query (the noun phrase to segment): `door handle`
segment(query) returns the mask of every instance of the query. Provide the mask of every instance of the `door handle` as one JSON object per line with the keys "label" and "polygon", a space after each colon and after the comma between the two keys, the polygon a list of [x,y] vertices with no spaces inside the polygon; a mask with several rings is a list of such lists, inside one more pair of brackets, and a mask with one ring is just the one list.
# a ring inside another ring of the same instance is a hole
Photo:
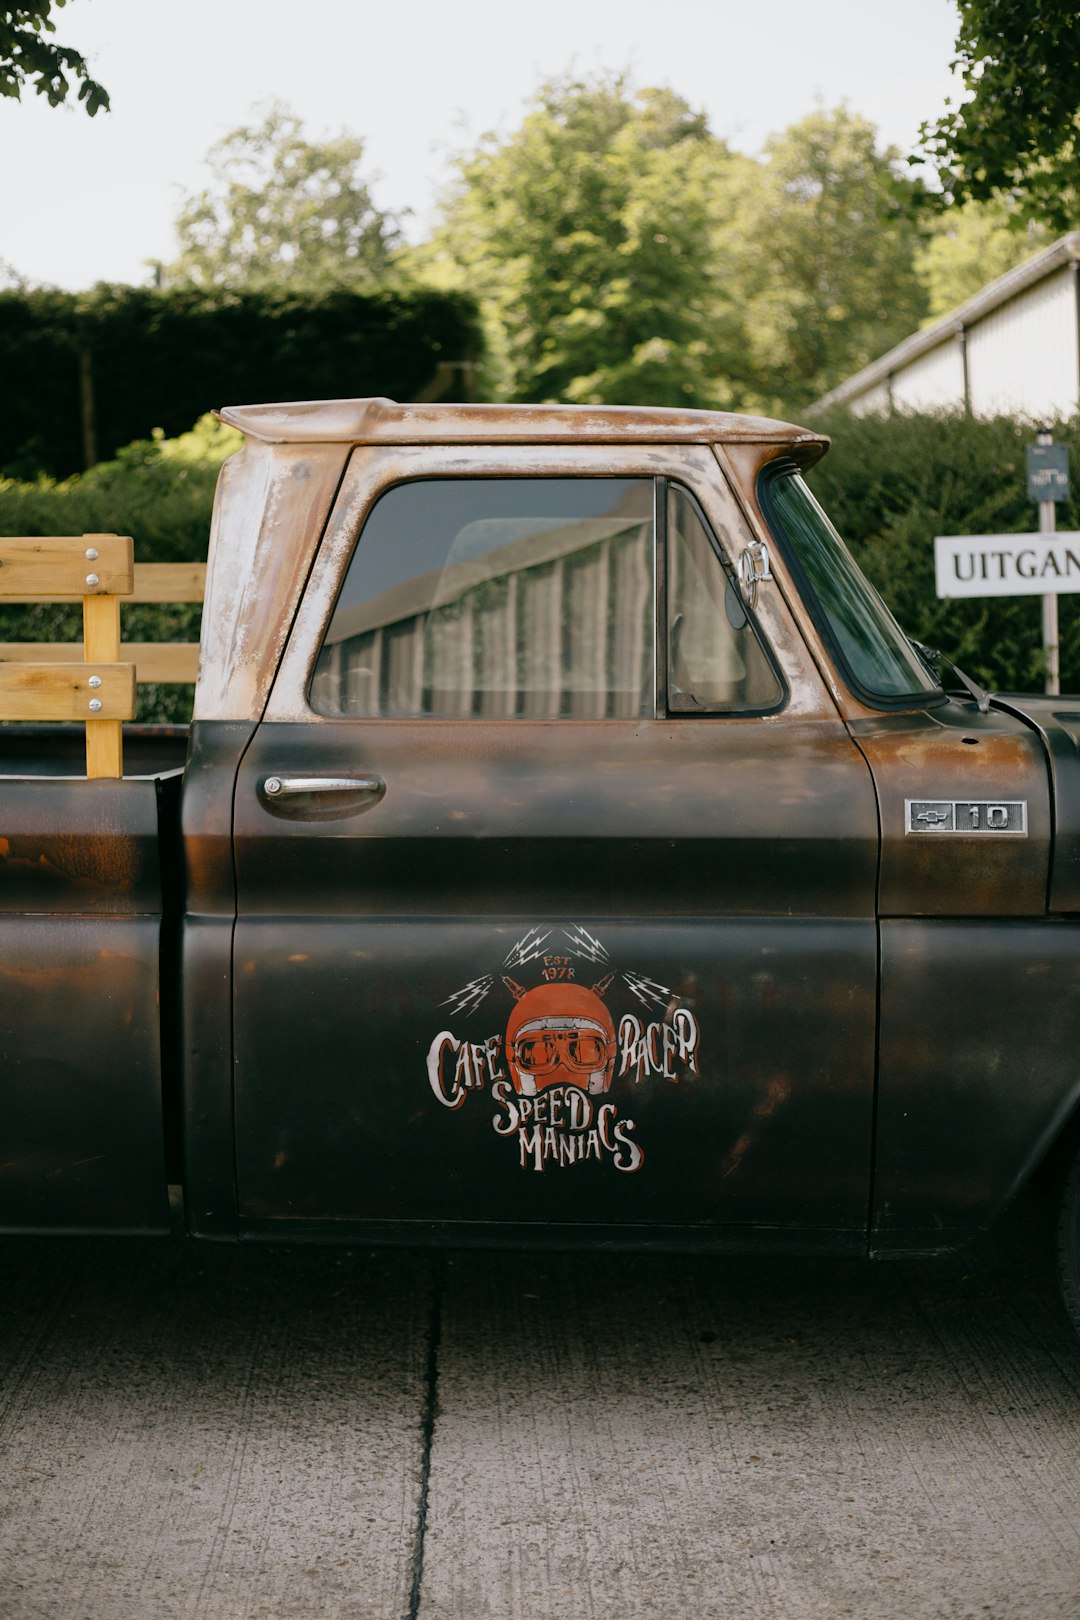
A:
{"label": "door handle", "polygon": [[266,795],[273,798],[301,794],[332,794],[357,793],[381,796],[385,791],[385,782],[379,776],[357,777],[332,777],[328,776],[286,777],[270,776],[263,782],[263,790]]}
{"label": "door handle", "polygon": [[385,796],[386,784],[380,776],[344,776],[330,775],[289,777],[272,775],[262,781],[261,796],[267,809],[283,818],[302,820],[337,819],[374,807]]}

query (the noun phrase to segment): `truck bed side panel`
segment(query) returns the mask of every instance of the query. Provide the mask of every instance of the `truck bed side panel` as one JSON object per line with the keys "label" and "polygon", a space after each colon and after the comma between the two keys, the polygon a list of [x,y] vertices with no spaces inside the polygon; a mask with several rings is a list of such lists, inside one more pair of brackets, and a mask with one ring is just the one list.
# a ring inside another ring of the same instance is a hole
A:
{"label": "truck bed side panel", "polygon": [[159,945],[162,923],[159,839],[160,782],[146,777],[101,782],[67,778],[0,779],[0,1056],[3,1104],[0,1120],[0,1230],[167,1231],[169,1224],[164,1158],[159,1010]]}

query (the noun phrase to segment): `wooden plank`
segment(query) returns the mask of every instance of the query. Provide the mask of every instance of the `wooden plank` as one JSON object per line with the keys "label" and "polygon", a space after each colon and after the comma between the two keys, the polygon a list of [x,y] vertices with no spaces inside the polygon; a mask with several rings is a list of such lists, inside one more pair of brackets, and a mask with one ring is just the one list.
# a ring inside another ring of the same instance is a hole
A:
{"label": "wooden plank", "polygon": [[121,643],[121,655],[136,665],[136,681],[169,684],[188,684],[196,682],[198,673],[199,643]]}
{"label": "wooden plank", "polygon": [[[155,603],[200,603],[204,599],[207,567],[206,563],[134,563],[134,589],[124,595],[124,604]],[[4,594],[3,605],[9,606],[81,602],[83,591],[64,594]]]}
{"label": "wooden plank", "polygon": [[[133,667],[119,665],[120,649],[120,604],[117,596],[86,596],[83,601],[84,649],[87,661],[106,663],[130,670],[130,692],[135,693],[135,673]],[[89,711],[99,710],[95,717],[86,719],[87,778],[118,778],[122,776],[122,719],[106,717],[103,681],[86,705]],[[134,704],[130,712],[121,718],[134,718]]]}
{"label": "wooden plank", "polygon": [[128,600],[141,603],[200,603],[204,600],[207,568],[206,563],[144,563],[135,565],[134,591]]}
{"label": "wooden plank", "polygon": [[[169,684],[191,684],[197,679],[199,644],[194,642],[154,643],[121,641],[120,659],[136,665],[136,681]],[[83,649],[78,642],[14,642],[0,644],[0,660],[18,663],[46,662],[62,663],[83,661]]]}
{"label": "wooden plank", "polygon": [[[133,666],[120,663],[84,663],[59,664],[14,664],[0,667],[0,721],[86,721],[90,715],[89,702],[95,699],[102,702],[101,719],[90,723],[118,722],[135,717],[135,684]],[[100,679],[100,686],[90,686],[93,677]]]}
{"label": "wooden plank", "polygon": [[120,604],[116,597],[97,597],[87,596],[83,604],[83,638],[87,661],[118,662],[120,655]]}
{"label": "wooden plank", "polygon": [[129,536],[87,534],[81,537],[0,537],[0,600],[56,600],[73,595],[80,599],[89,596],[130,593],[134,584],[133,543]]}

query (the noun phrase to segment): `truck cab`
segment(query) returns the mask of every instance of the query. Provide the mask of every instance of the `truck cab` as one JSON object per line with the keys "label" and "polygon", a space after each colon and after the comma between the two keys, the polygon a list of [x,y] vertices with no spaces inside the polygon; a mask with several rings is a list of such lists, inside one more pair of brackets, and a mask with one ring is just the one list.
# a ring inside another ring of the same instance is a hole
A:
{"label": "truck cab", "polygon": [[[803,479],[828,442],[791,424],[718,413],[583,407],[415,406],[363,399],[223,410],[247,444],[223,469],[213,520],[198,685],[186,760],[103,784],[12,771],[0,785],[26,836],[0,869],[21,979],[9,976],[8,1072],[31,1137],[65,1144],[46,1169],[0,1170],[0,1220],[93,1229],[164,1229],[166,1180],[181,1182],[188,1229],[209,1238],[667,1246],[886,1254],[948,1251],[985,1226],[1073,1121],[1078,1100],[1076,730],[1068,700],[974,699],[947,693],[856,566]],[[121,875],[90,891],[79,844]]]}

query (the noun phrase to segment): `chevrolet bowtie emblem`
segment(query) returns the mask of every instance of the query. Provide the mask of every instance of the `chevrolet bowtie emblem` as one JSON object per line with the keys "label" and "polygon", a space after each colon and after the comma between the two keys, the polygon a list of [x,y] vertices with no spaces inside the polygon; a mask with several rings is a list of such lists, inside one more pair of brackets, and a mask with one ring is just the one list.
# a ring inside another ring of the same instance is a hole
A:
{"label": "chevrolet bowtie emblem", "polygon": [[1027,801],[925,800],[905,800],[905,834],[993,837],[998,836],[1027,837]]}

